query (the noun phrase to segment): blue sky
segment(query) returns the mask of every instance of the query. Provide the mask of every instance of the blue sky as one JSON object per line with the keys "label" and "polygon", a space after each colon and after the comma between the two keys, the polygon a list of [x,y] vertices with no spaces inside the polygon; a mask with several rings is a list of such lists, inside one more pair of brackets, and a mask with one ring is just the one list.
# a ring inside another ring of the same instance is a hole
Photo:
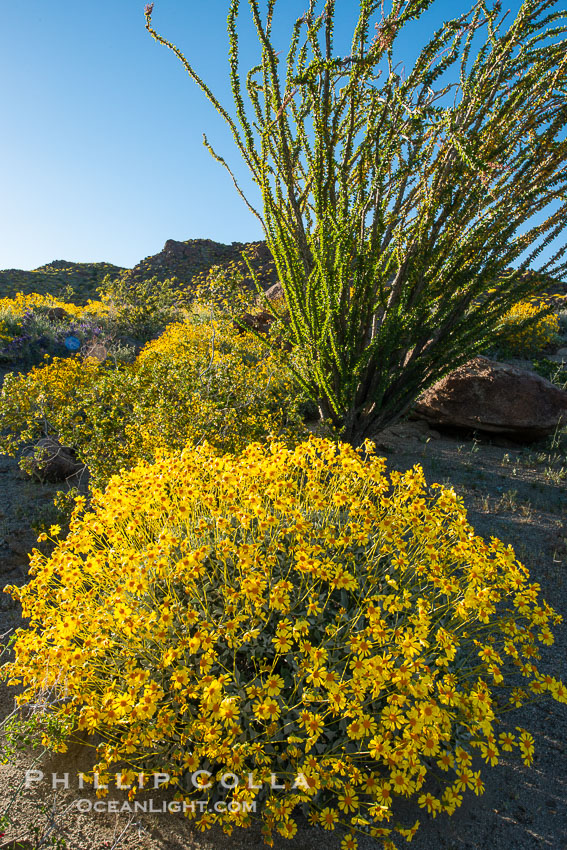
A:
{"label": "blue sky", "polygon": [[[144,0],[0,0],[0,102],[3,120],[0,138],[0,268],[30,269],[58,258],[82,262],[107,261],[129,267],[161,249],[166,239],[210,238],[225,243],[263,239],[262,228],[237,194],[226,171],[214,161],[202,144],[202,132],[234,168],[251,199],[259,198],[224,123],[172,53],[154,41],[144,28]],[[152,23],[160,33],[180,47],[223,104],[233,111],[228,75],[226,19],[230,0],[156,0]],[[402,43],[402,56],[409,62],[416,51],[420,36],[427,35],[444,20],[469,10],[469,0],[435,0],[434,7]],[[357,0],[337,0],[336,53],[348,53],[358,5]],[[307,7],[305,0],[279,0],[274,39],[286,52],[292,23]],[[256,60],[257,40],[251,25],[247,0],[242,0],[242,69],[247,70]],[[504,0],[504,9],[518,10],[520,0]]]}

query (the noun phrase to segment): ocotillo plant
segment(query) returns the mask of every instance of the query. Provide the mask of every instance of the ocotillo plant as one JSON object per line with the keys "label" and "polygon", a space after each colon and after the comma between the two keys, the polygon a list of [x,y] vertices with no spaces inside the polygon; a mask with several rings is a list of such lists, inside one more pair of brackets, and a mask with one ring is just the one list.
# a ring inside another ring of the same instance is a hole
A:
{"label": "ocotillo plant", "polygon": [[[527,273],[545,247],[552,255],[536,272],[559,275],[565,271],[567,246],[556,244],[567,217],[567,11],[555,9],[556,0],[526,0],[511,24],[497,2],[491,9],[483,0],[436,31],[407,74],[395,61],[395,43],[402,29],[433,5],[434,0],[393,0],[386,15],[383,0],[362,0],[349,57],[333,56],[335,0],[326,0],[319,15],[317,1],[294,23],[284,80],[271,36],[275,0],[268,0],[264,19],[257,0],[248,0],[261,45],[261,61],[246,74],[247,108],[240,77],[237,20],[240,0],[231,0],[228,17],[230,79],[237,113],[233,120],[179,49],[153,29],[151,17],[154,3],[146,7],[146,27],[155,39],[175,52],[189,73],[230,126],[235,141],[262,194],[263,216],[247,200],[227,162],[203,139],[211,154],[228,169],[239,193],[262,224],[290,310],[290,334],[305,366],[300,379],[345,439],[356,444],[401,416],[425,387],[485,348],[504,313],[536,285],[537,277]],[[371,38],[372,16],[378,18]]]}

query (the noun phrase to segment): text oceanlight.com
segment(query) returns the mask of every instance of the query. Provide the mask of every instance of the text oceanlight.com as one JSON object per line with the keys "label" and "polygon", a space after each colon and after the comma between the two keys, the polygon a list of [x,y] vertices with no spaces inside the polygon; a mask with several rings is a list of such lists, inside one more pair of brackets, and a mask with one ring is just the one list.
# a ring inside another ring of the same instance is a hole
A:
{"label": "text oceanlight.com", "polygon": [[81,813],[92,812],[127,813],[135,813],[139,812],[164,814],[169,813],[190,812],[202,814],[206,812],[225,813],[237,813],[256,812],[256,801],[217,801],[212,804],[205,800],[191,801],[176,801],[136,800],[132,801],[79,799],[74,802],[73,806]]}

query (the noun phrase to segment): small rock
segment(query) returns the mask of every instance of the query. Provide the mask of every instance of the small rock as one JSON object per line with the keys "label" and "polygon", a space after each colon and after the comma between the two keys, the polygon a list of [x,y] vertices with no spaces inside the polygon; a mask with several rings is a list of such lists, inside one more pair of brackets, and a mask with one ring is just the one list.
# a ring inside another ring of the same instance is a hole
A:
{"label": "small rock", "polygon": [[48,309],[46,314],[49,321],[61,321],[67,318],[70,318],[68,313],[61,307],[53,307]]}
{"label": "small rock", "polygon": [[233,322],[234,328],[242,333],[246,327],[259,333],[267,334],[275,318],[267,311],[263,310],[257,314],[253,314],[246,312]]}
{"label": "small rock", "polygon": [[264,294],[265,298],[269,301],[276,301],[280,300],[285,299],[285,294],[281,283],[282,282],[278,281],[267,289]]}
{"label": "small rock", "polygon": [[47,437],[39,440],[34,448],[33,452],[28,457],[28,463],[33,476],[42,481],[63,482],[83,469],[84,465],[76,459],[75,449],[63,446],[55,437]]}

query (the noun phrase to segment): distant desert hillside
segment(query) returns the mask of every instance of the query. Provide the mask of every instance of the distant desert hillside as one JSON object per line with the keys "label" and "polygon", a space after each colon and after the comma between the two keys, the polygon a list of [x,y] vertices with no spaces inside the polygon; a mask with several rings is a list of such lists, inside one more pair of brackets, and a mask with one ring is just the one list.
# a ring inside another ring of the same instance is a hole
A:
{"label": "distant desert hillside", "polygon": [[0,271],[0,297],[11,297],[20,292],[27,294],[36,293],[53,295],[78,304],[85,304],[87,300],[97,298],[96,290],[106,275],[116,277],[124,270],[120,267],[105,262],[95,263],[75,263],[63,260],[57,260],[30,271],[11,269]]}
{"label": "distant desert hillside", "polygon": [[[252,286],[252,279],[242,255],[245,248],[249,251],[253,268],[261,285],[266,289],[277,281],[277,274],[271,253],[264,241],[246,243],[234,242],[229,245],[206,239],[191,239],[184,241],[168,239],[160,252],[146,257],[131,269],[122,268],[108,263],[75,263],[63,260],[57,260],[31,271],[11,269],[0,271],[0,297],[11,297],[18,292],[29,293],[48,293],[80,305],[85,304],[88,299],[98,299],[97,289],[108,274],[111,278],[121,277],[126,284],[154,278],[158,281],[176,278],[181,287],[191,289],[196,277],[203,278],[213,266],[237,268],[244,275],[243,286]],[[567,284],[547,276],[537,275],[538,279],[543,280],[547,294],[567,292]]]}
{"label": "distant desert hillside", "polygon": [[244,276],[244,284],[252,284],[251,278],[241,252],[247,247],[252,255],[252,264],[263,287],[268,288],[277,278],[271,253],[264,242],[241,243],[233,242],[230,246],[207,239],[180,241],[169,239],[160,253],[146,257],[130,270],[107,263],[75,263],[63,260],[57,260],[30,271],[11,269],[0,271],[0,297],[11,297],[18,292],[50,294],[78,304],[85,304],[87,300],[97,298],[97,289],[108,274],[112,278],[122,277],[126,283],[155,277],[159,281],[175,277],[182,286],[190,287],[195,276],[206,274],[214,265],[238,267]]}

